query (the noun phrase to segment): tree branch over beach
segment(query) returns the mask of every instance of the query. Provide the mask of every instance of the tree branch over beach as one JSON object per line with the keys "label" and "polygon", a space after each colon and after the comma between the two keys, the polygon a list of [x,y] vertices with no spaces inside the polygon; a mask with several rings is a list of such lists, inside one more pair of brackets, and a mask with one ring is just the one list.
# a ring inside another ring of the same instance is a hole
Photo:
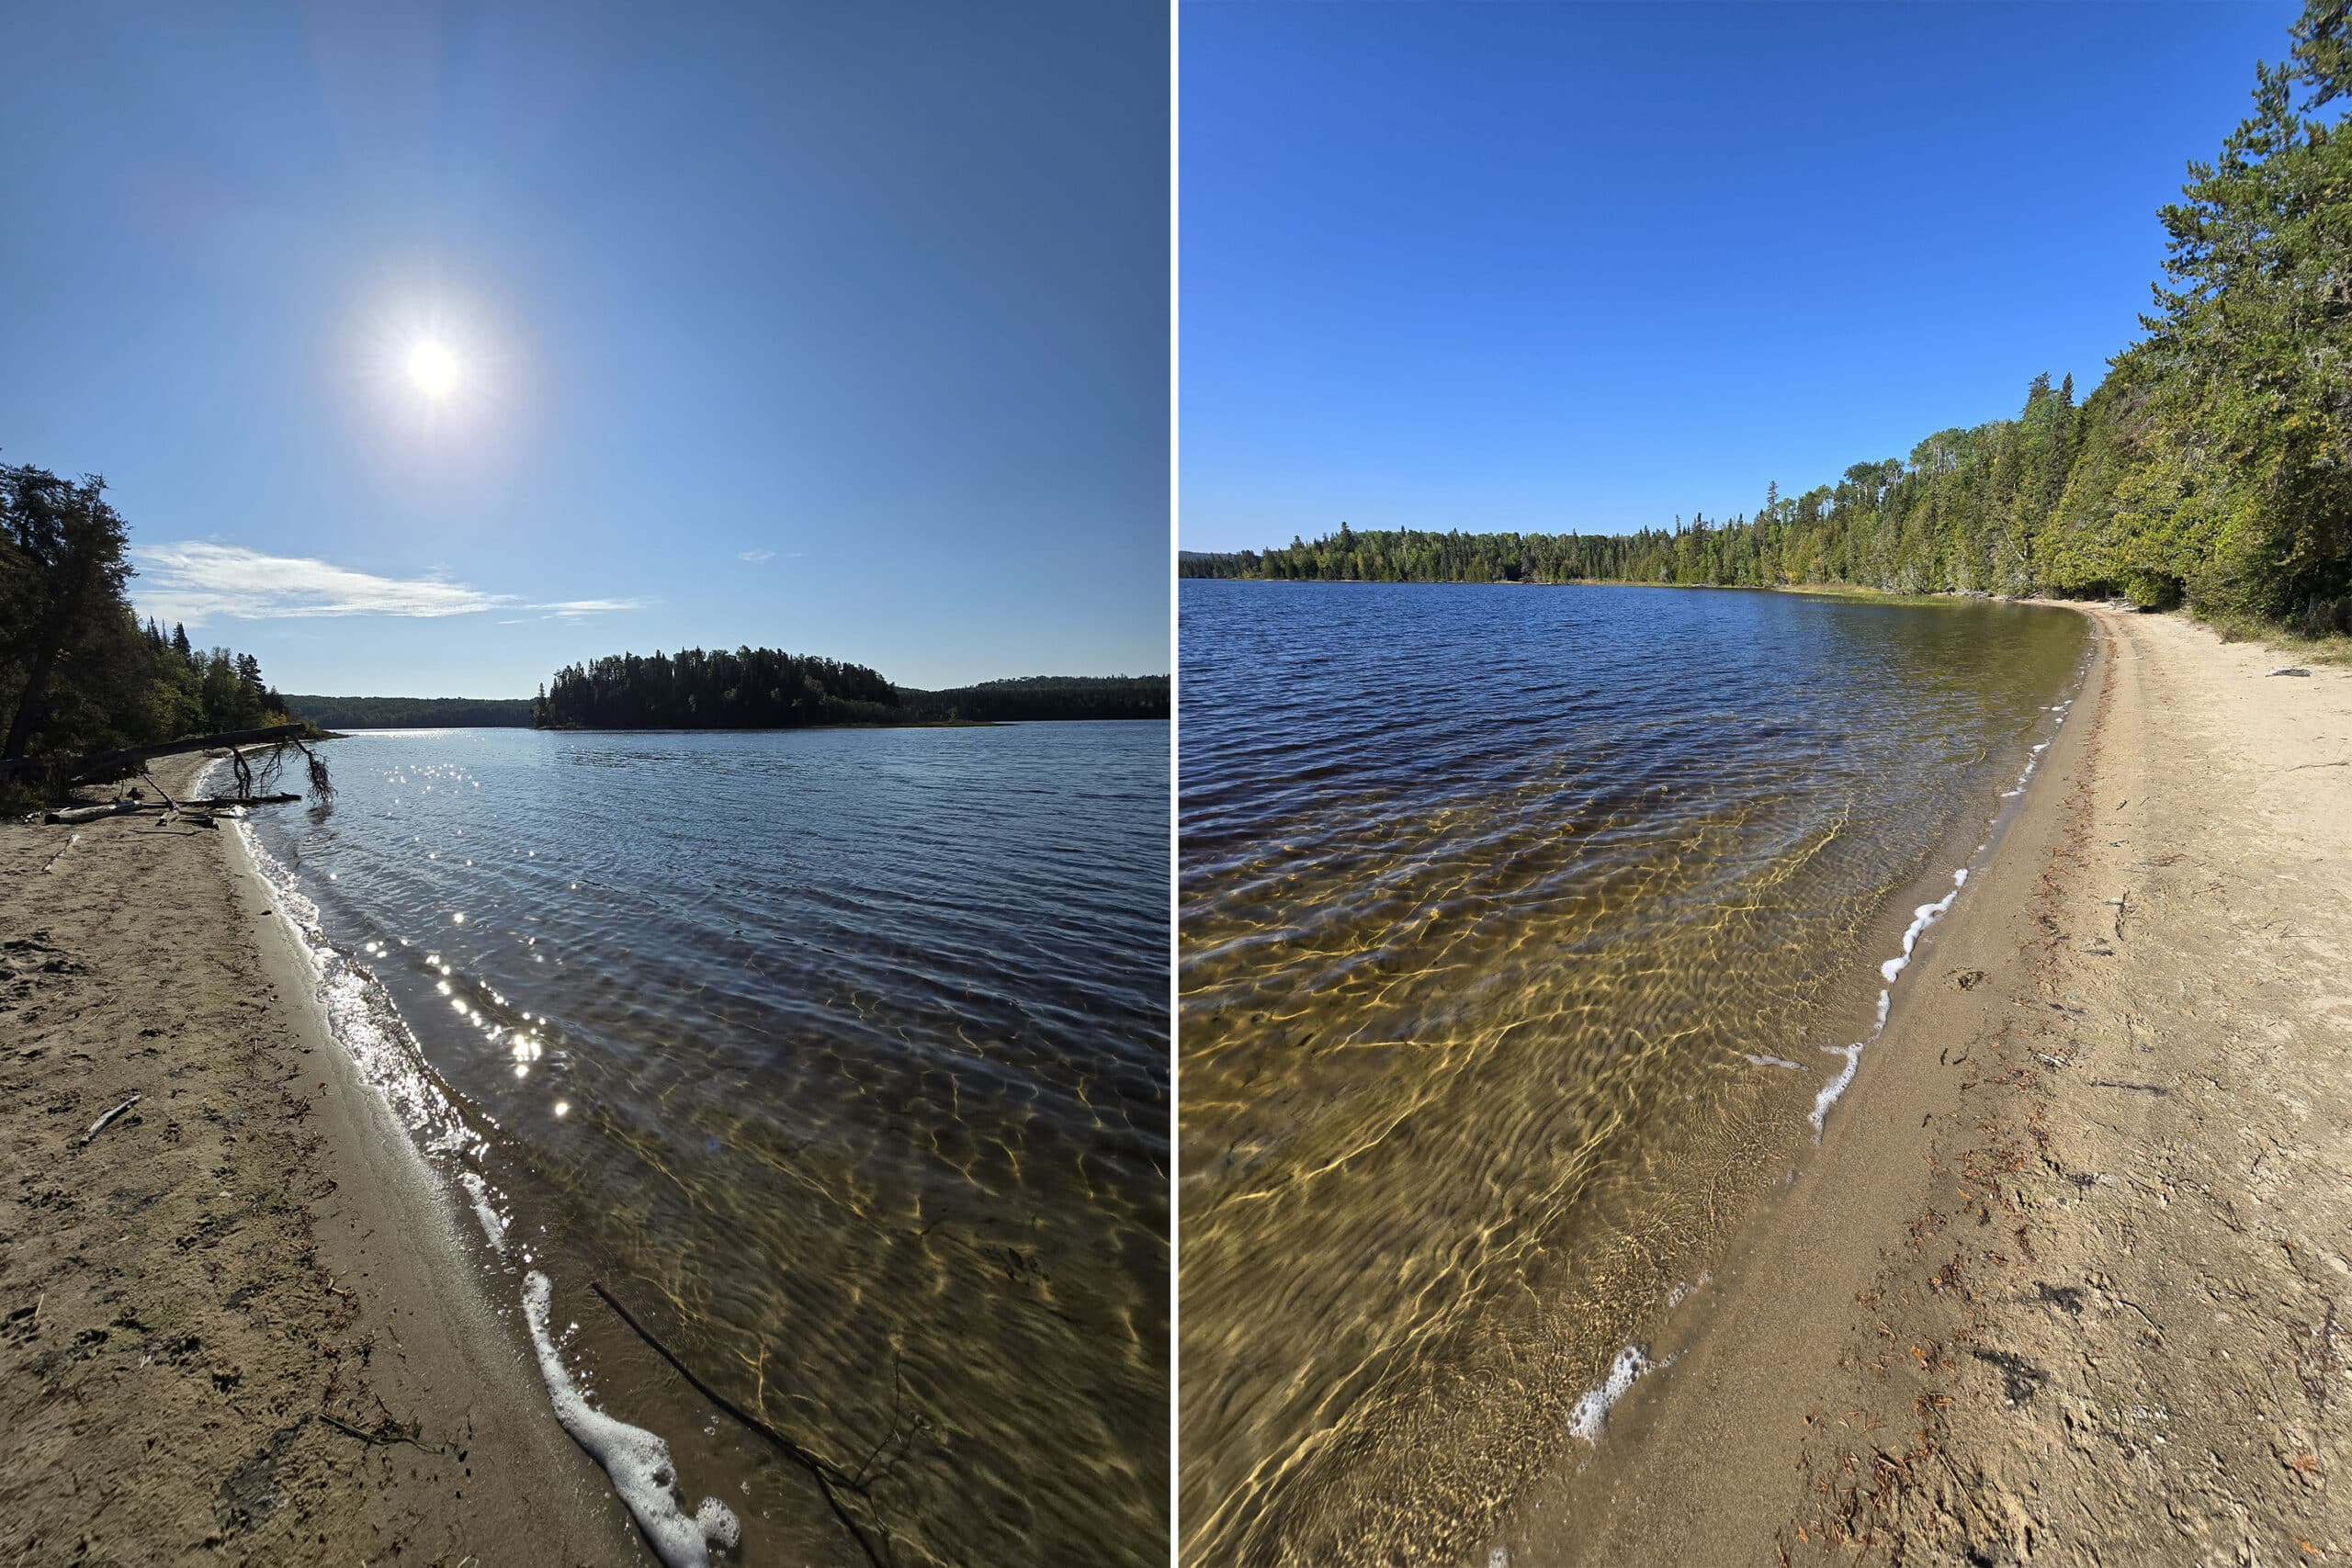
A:
{"label": "tree branch over beach", "polygon": [[[32,466],[0,467],[0,712],[9,716],[6,744],[0,747],[0,790],[53,798],[73,784],[124,777],[150,760],[180,751],[251,744],[279,746],[309,730],[290,721],[254,656],[223,648],[198,650],[182,626],[139,621],[128,600],[127,526],[96,474],[71,481]],[[323,767],[311,756],[314,780],[323,780]]]}

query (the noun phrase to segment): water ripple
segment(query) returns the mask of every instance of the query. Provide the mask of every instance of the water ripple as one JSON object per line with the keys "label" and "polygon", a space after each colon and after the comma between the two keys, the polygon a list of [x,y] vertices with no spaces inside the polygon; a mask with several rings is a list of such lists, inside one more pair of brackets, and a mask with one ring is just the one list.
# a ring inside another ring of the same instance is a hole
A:
{"label": "water ripple", "polygon": [[1731,1218],[1778,1176],[1841,1062],[1821,1050],[1866,1037],[1884,953],[1900,949],[1914,906],[1947,892],[2083,649],[2076,616],[1993,604],[1905,605],[1758,593],[1188,581],[1182,585],[1180,914],[1182,1553],[1190,1564],[1451,1562],[1472,1559],[1512,1490],[1561,1455],[1657,1303],[1701,1270]]}
{"label": "water ripple", "polygon": [[838,1559],[849,1542],[803,1477],[720,1425],[583,1290],[601,1278],[639,1303],[714,1385],[847,1471],[872,1471],[853,1508],[900,1562],[1159,1562],[1167,1531],[1167,726],[1094,723],[941,730],[555,736],[515,731],[373,732],[332,743],[339,799],[331,810],[257,818],[259,840],[316,904],[326,937],[390,995],[430,1067],[489,1139],[457,1174],[503,1269],[534,1264],[582,1295],[553,1309],[580,1320],[566,1357],[595,1370],[600,1403],[668,1438],[684,1484],[725,1495],[743,1515],[741,1564]]}

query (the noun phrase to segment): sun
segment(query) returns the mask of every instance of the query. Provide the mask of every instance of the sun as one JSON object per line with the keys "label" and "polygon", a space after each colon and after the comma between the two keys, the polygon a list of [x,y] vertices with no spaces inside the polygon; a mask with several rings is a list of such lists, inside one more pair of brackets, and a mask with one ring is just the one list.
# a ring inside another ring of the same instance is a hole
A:
{"label": "sun", "polygon": [[435,399],[446,397],[453,390],[458,378],[459,367],[457,358],[446,345],[430,339],[414,344],[408,355],[408,369],[412,380],[419,390]]}

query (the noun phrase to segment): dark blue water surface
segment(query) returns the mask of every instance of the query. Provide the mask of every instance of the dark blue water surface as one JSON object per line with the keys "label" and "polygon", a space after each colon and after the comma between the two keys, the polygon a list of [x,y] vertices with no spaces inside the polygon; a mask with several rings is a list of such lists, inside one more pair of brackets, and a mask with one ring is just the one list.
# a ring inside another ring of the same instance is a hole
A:
{"label": "dark blue water surface", "polygon": [[[1159,1562],[1167,1531],[1168,726],[1099,723],[745,734],[415,731],[357,734],[327,746],[338,794],[331,809],[259,813],[258,843],[316,908],[320,933],[389,998],[464,1128],[435,1157],[485,1190],[556,1288],[555,1325],[580,1324],[566,1349],[608,1409],[670,1439],[687,1499],[713,1493],[744,1517],[741,1562],[862,1562],[869,1546],[901,1562]],[[804,1468],[715,1413],[586,1289],[600,1280],[714,1386],[836,1471],[831,1502]]]}

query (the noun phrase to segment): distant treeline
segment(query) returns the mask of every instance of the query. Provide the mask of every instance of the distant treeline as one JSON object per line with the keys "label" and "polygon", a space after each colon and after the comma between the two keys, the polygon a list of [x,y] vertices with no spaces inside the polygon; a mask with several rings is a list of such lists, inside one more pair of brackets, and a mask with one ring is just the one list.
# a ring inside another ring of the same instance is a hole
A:
{"label": "distant treeline", "polygon": [[2191,163],[2182,200],[2160,209],[2169,249],[2143,338],[2117,355],[2098,389],[2078,403],[2071,380],[2033,379],[2018,417],[1932,434],[1904,457],[1854,464],[1837,480],[1786,497],[1773,485],[1754,514],[1614,535],[1340,530],[1280,549],[1182,556],[1183,577],[1347,581],[1843,584],[1908,592],[1960,591],[2088,596],[2120,592],[2155,608],[2188,601],[2204,612],[2285,624],[2310,636],[2352,628],[2352,132],[2336,111],[2312,118],[2352,89],[2352,56],[2342,0],[2308,0],[2285,65],[2258,68],[2254,109],[2211,164]]}
{"label": "distant treeline", "polygon": [[996,681],[935,692],[899,688],[901,711],[922,720],[1008,721],[1046,721],[1088,719],[1166,720],[1170,715],[1170,682],[1162,676],[1060,677],[1044,676]]}
{"label": "distant treeline", "polygon": [[126,523],[104,496],[105,481],[96,475],[72,481],[33,466],[0,466],[0,721],[6,725],[0,761],[60,759],[287,722],[284,700],[267,685],[255,656],[224,648],[198,649],[180,624],[166,631],[152,618],[141,622],[129,603]]}
{"label": "distant treeline", "polygon": [[616,655],[563,668],[529,705],[532,723],[557,728],[781,728],[831,725],[893,725],[1026,719],[1165,718],[1169,712],[1168,677],[1039,677],[935,692],[897,688],[871,668],[766,649],[743,648],[733,650],[684,649],[673,654]]}
{"label": "distant treeline", "polygon": [[330,729],[410,728],[527,728],[533,724],[533,700],[526,697],[489,699],[304,695],[288,694],[283,700],[293,717]]}

